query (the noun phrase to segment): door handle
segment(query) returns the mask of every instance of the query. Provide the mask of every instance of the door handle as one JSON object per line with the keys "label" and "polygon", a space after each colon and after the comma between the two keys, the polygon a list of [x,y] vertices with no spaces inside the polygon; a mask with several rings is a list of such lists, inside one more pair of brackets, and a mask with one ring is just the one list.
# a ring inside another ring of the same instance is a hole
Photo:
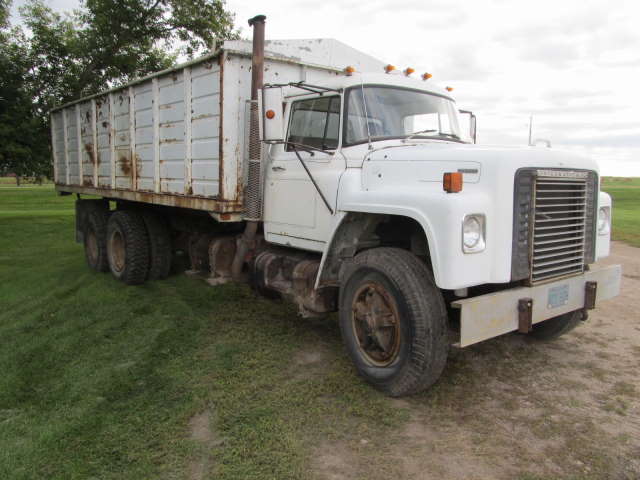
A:
{"label": "door handle", "polygon": [[273,166],[271,167],[272,171],[285,171],[286,169],[285,167],[279,166]]}

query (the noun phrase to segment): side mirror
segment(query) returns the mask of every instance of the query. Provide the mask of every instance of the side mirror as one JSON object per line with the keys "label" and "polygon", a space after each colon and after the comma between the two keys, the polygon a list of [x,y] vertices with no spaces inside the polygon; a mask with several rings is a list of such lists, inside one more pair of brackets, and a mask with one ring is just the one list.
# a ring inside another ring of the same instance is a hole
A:
{"label": "side mirror", "polygon": [[477,122],[475,114],[473,112],[466,110],[459,110],[459,113],[469,115],[469,126],[470,132],[469,130],[470,137],[475,145],[476,141],[476,134]]}
{"label": "side mirror", "polygon": [[262,136],[261,140],[267,143],[276,143],[284,141],[284,131],[283,102],[284,100],[282,88],[278,87],[265,86],[261,91],[261,128],[261,132]]}
{"label": "side mirror", "polygon": [[472,138],[474,145],[476,142],[476,116],[473,114],[471,114],[470,121],[470,137]]}

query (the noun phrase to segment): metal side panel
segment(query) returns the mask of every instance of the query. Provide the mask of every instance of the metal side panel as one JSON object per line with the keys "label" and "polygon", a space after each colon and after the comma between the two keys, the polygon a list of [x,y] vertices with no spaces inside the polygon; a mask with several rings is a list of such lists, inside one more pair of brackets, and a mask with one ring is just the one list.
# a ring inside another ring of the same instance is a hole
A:
{"label": "metal side panel", "polygon": [[185,193],[185,164],[184,159],[186,154],[185,141],[185,101],[184,72],[174,72],[169,75],[163,76],[158,78],[159,152],[160,166],[159,170],[160,192],[181,194]]}
{"label": "metal side panel", "polygon": [[153,105],[153,84],[151,80],[133,87],[133,96],[132,101],[134,106],[135,118],[135,153],[137,173],[137,190],[146,191],[155,191],[155,170],[154,161],[155,155]]}
{"label": "metal side panel", "polygon": [[93,100],[82,103],[78,105],[79,109],[80,131],[80,151],[82,180],[82,184],[88,186],[94,186],[94,147],[93,128],[94,124],[93,107]]}
{"label": "metal side panel", "polygon": [[78,117],[76,109],[76,105],[65,108],[64,111],[66,120],[65,124],[66,136],[67,166],[68,170],[68,179],[67,183],[73,185],[80,185],[81,183],[80,175],[79,152],[79,138]]}
{"label": "metal side panel", "polygon": [[111,184],[111,129],[110,108],[109,95],[95,99],[95,124],[96,146],[96,157],[98,180],[98,186],[103,187],[109,187]]}
{"label": "metal side panel", "polygon": [[220,189],[220,161],[220,120],[221,116],[220,107],[221,97],[220,84],[220,68],[215,59],[191,66],[190,75],[190,98],[191,106],[190,129],[191,143],[190,147],[191,163],[191,190],[193,195],[208,197],[218,196]]}
{"label": "metal side panel", "polygon": [[585,303],[585,285],[586,281],[597,282],[596,303],[619,295],[621,278],[621,265],[614,265],[589,271],[583,274],[532,287],[521,287],[452,302],[452,307],[460,309],[460,342],[459,346],[463,347],[513,331],[518,329],[518,300],[525,298],[533,299],[532,318],[533,324],[573,311],[583,308]]}
{"label": "metal side panel", "polygon": [[54,179],[56,183],[66,183],[65,143],[64,136],[63,111],[62,110],[58,110],[51,115],[52,147],[54,166]]}
{"label": "metal side panel", "polygon": [[112,135],[113,153],[114,155],[112,168],[114,168],[113,177],[114,183],[111,188],[126,189],[132,189],[134,184],[133,179],[135,168],[131,149],[130,120],[129,110],[130,108],[130,100],[126,89],[118,92],[113,93],[113,110],[111,114],[113,120]]}

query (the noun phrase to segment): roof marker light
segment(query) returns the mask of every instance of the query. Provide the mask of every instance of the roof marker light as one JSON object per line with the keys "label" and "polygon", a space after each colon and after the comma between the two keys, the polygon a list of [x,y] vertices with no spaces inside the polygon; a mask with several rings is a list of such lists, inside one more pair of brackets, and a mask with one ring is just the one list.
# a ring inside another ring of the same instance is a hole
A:
{"label": "roof marker light", "polygon": [[415,72],[415,69],[411,68],[412,67],[408,67],[402,72],[406,75],[404,76],[409,76]]}
{"label": "roof marker light", "polygon": [[355,67],[351,66],[347,66],[344,70],[346,76],[350,76],[356,71]]}
{"label": "roof marker light", "polygon": [[432,74],[428,73],[424,73],[422,76],[422,79],[425,81],[431,78],[432,78]]}
{"label": "roof marker light", "polygon": [[385,66],[384,69],[386,73],[389,73],[397,69],[396,68],[394,65],[389,64]]}
{"label": "roof marker light", "polygon": [[449,86],[448,86],[446,87],[445,87],[448,92],[450,92],[454,90],[454,88]]}

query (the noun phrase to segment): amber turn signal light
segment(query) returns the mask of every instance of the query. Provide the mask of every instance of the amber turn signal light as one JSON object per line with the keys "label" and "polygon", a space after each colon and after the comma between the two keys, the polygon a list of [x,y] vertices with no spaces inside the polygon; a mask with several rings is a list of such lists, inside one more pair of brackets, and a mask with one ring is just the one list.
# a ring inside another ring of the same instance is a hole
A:
{"label": "amber turn signal light", "polygon": [[272,110],[270,109],[265,112],[266,119],[273,119],[275,116],[275,112]]}
{"label": "amber turn signal light", "polygon": [[448,172],[443,174],[443,189],[448,193],[457,193],[462,191],[463,185],[463,174],[460,172]]}
{"label": "amber turn signal light", "polygon": [[384,69],[386,73],[390,73],[390,72],[395,70],[397,68],[393,65],[389,64],[385,66]]}
{"label": "amber turn signal light", "polygon": [[428,73],[424,73],[422,76],[422,79],[425,81],[431,78],[432,78],[432,74]]}
{"label": "amber turn signal light", "polygon": [[351,76],[356,70],[355,71],[355,67],[351,66],[347,66],[344,70],[344,71],[347,76]]}
{"label": "amber turn signal light", "polygon": [[402,72],[406,75],[404,76],[409,76],[415,72],[415,69],[411,68],[412,67],[408,67]]}

